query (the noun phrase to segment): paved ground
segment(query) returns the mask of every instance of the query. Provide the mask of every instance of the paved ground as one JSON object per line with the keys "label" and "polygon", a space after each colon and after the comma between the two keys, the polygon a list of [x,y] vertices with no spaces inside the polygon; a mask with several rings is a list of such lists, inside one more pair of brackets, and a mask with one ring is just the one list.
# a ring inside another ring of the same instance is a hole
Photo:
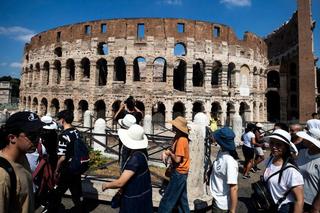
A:
{"label": "paved ground", "polygon": [[[262,173],[262,171],[255,173],[256,174],[251,173],[251,179],[243,179],[241,174],[242,170],[243,157],[242,153],[241,148],[238,148],[237,151],[239,155],[240,159],[239,164],[239,174],[238,178],[239,184],[238,199],[238,203],[237,212],[241,213],[245,213],[247,212],[252,213],[256,212],[250,205],[251,183],[257,181]],[[85,208],[86,212],[99,213],[114,213],[120,211],[117,209],[112,209],[109,202],[101,201],[90,199],[85,199]],[[65,212],[69,212],[73,205],[72,200],[67,195],[63,200],[61,207],[59,212],[63,213]],[[217,148],[213,147],[213,156],[215,159]],[[41,207],[36,210],[36,213],[40,213],[42,209]],[[269,152],[265,152],[265,156],[269,156]],[[258,167],[263,168],[262,164]],[[210,212],[209,210],[201,212]],[[156,213],[156,208],[155,211]]]}

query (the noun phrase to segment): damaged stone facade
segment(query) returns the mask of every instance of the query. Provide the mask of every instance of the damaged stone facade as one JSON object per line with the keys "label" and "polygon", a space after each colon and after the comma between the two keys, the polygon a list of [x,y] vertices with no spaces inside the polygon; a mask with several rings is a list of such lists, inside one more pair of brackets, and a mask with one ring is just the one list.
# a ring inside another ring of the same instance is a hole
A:
{"label": "damaged stone facade", "polygon": [[[239,113],[244,121],[265,122],[269,120],[288,120],[289,116],[303,121],[306,117],[301,117],[303,108],[300,94],[306,94],[297,85],[306,84],[299,80],[300,74],[298,47],[300,43],[297,34],[301,29],[295,30],[297,16],[295,14],[291,21],[285,25],[291,33],[290,39],[284,38],[285,42],[275,42],[278,31],[264,39],[246,31],[242,40],[237,39],[233,30],[225,25],[201,21],[182,19],[150,18],[100,20],[58,27],[35,35],[25,47],[20,90],[20,109],[28,109],[36,111],[41,115],[48,113],[54,116],[59,110],[70,109],[75,111],[75,120],[81,121],[84,113],[88,109],[94,112],[97,118],[112,117],[122,101],[131,95],[135,98],[137,107],[144,111],[144,115],[152,115],[153,121],[163,124],[179,115],[184,115],[189,121],[200,111],[217,115],[222,124],[231,124],[234,113]],[[285,95],[289,84],[285,83],[294,78],[298,81],[296,85],[297,102],[294,109],[286,106],[291,97]],[[296,77],[290,77],[279,70],[284,64],[279,61],[283,55],[288,59],[286,65],[290,65],[291,60],[296,61]],[[275,99],[269,92],[278,92],[276,107],[272,107]],[[267,110],[267,102],[273,111]],[[312,97],[315,91],[311,90]]]}

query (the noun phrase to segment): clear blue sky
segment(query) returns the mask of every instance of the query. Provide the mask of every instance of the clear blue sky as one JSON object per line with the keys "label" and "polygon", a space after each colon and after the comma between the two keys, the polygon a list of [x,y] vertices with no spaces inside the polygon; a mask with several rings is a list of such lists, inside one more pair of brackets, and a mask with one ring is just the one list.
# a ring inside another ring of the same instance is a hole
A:
{"label": "clear blue sky", "polygon": [[[32,35],[63,25],[92,20],[103,19],[144,17],[171,18],[183,18],[207,21],[225,24],[233,28],[239,38],[242,39],[244,31],[249,31],[261,36],[265,36],[282,25],[285,22],[290,19],[297,7],[295,0],[192,0],[99,0],[1,0],[0,13],[0,76],[9,75],[19,78],[24,44]],[[317,23],[314,35],[315,53],[318,58],[320,54],[320,0],[312,0],[312,7],[313,18]],[[320,66],[319,60],[317,65]]]}

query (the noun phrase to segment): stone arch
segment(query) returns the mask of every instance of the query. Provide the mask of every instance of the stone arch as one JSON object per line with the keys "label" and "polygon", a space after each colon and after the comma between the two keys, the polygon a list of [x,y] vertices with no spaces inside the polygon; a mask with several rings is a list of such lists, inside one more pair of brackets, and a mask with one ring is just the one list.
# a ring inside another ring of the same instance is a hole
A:
{"label": "stone arch", "polygon": [[227,77],[227,85],[228,87],[232,87],[234,83],[234,79],[233,75],[235,68],[235,64],[232,62],[228,64]]}
{"label": "stone arch", "polygon": [[165,105],[161,102],[159,100],[152,108],[152,118],[153,124],[155,129],[159,127],[160,126],[165,126],[165,119],[166,109]]}
{"label": "stone arch", "polygon": [[204,112],[204,108],[203,103],[202,101],[196,101],[193,103],[192,112],[192,120],[193,120],[195,115],[199,112]]}
{"label": "stone arch", "polygon": [[264,110],[263,105],[261,102],[259,105],[259,115],[260,121],[264,120]]}
{"label": "stone arch", "polygon": [[58,99],[54,98],[55,99],[52,99],[50,107],[50,110],[51,114],[53,117],[59,112],[60,108],[60,104]]}
{"label": "stone arch", "polygon": [[159,57],[155,59],[153,63],[153,82],[166,82],[167,64],[166,60],[164,58],[160,57]]}
{"label": "stone arch", "polygon": [[95,102],[94,106],[94,110],[96,117],[96,119],[103,118],[101,119],[105,119],[106,111],[106,106],[104,101],[103,100],[99,100]]}
{"label": "stone arch", "polygon": [[241,102],[240,105],[239,110],[239,114],[242,118],[243,123],[247,122],[245,121],[250,121],[250,111],[251,113],[250,106],[245,102]]}
{"label": "stone arch", "polygon": [[35,64],[36,75],[35,76],[35,80],[38,80],[40,75],[40,69],[41,71],[40,64],[39,62]]}
{"label": "stone arch", "polygon": [[220,81],[222,70],[222,63],[219,61],[215,61],[213,64],[212,70],[211,83],[212,86],[216,86],[219,85],[221,80]]}
{"label": "stone arch", "polygon": [[97,54],[100,55],[107,55],[109,54],[109,50],[108,46],[106,42],[99,42],[97,46]]}
{"label": "stone arch", "polygon": [[107,65],[107,61],[104,59],[102,58],[98,60],[96,64],[97,69],[98,73],[98,86],[102,86],[106,85],[107,81],[108,70]]}
{"label": "stone arch", "polygon": [[56,47],[54,51],[54,54],[58,57],[62,57],[62,48],[60,47]]}
{"label": "stone arch", "polygon": [[26,103],[27,105],[27,101],[26,97],[23,97],[23,103],[22,101],[23,105],[23,108],[26,109],[27,108]]}
{"label": "stone arch", "polygon": [[266,95],[267,103],[267,120],[271,122],[276,122],[280,120],[280,97],[278,92],[274,91],[268,91]]}
{"label": "stone arch", "polygon": [[187,65],[185,61],[180,59],[180,60],[177,61],[175,65],[176,65],[174,69],[173,80],[173,85],[174,89],[181,91],[185,91],[186,77],[186,71]]}
{"label": "stone arch", "polygon": [[133,62],[133,81],[140,81],[145,82],[146,78],[146,59],[144,57],[138,56],[140,57],[136,57]]}
{"label": "stone arch", "polygon": [[280,88],[280,79],[279,72],[278,72],[274,70],[270,71],[269,71],[267,75],[267,87],[270,88]]}
{"label": "stone arch", "polygon": [[90,79],[90,61],[89,59],[85,57],[85,59],[84,57],[81,61],[82,75],[83,80],[84,79]]}
{"label": "stone arch", "polygon": [[193,63],[193,78],[192,76],[193,86],[196,87],[202,87],[204,84],[205,68],[205,64],[202,60],[198,59],[194,65]]}
{"label": "stone arch", "polygon": [[78,115],[80,115],[79,120],[79,121],[83,121],[83,118],[85,111],[89,109],[88,105],[89,106],[87,101],[85,100],[80,100],[78,104]]}
{"label": "stone arch", "polygon": [[176,102],[175,102],[172,109],[172,119],[174,119],[179,116],[181,116],[185,117],[185,113],[186,109],[184,104],[180,101]]}
{"label": "stone arch", "polygon": [[31,98],[31,96],[28,96],[27,103],[27,109],[31,111],[32,107]]}
{"label": "stone arch", "polygon": [[75,79],[75,63],[73,59],[68,59],[66,62],[66,70],[67,80],[70,81],[74,81]]}
{"label": "stone arch", "polygon": [[42,98],[41,101],[40,106],[40,110],[39,115],[42,116],[47,114],[48,106],[48,102],[46,98]]}
{"label": "stone arch", "polygon": [[35,97],[34,96],[32,103],[32,111],[35,111],[37,114],[38,106],[38,99]]}
{"label": "stone arch", "polygon": [[232,102],[228,102],[227,104],[226,121],[226,125],[229,126],[233,123],[232,122],[233,116],[236,111],[235,110],[234,103]]}
{"label": "stone arch", "polygon": [[74,111],[74,104],[72,99],[66,99],[64,102],[64,109],[71,111]]}
{"label": "stone arch", "polygon": [[174,55],[177,56],[186,56],[187,54],[187,50],[186,46],[183,42],[179,42],[175,44],[174,49]]}
{"label": "stone arch", "polygon": [[61,80],[61,62],[59,60],[55,60],[54,63],[55,70],[55,74],[54,79],[56,84],[60,84]]}
{"label": "stone arch", "polygon": [[46,61],[46,63],[45,61],[43,65],[44,77],[45,82],[48,86],[50,79],[49,79],[50,77],[50,65],[48,61]]}
{"label": "stone arch", "polygon": [[125,84],[126,81],[126,65],[123,57],[117,57],[114,61],[114,81],[124,81]]}
{"label": "stone arch", "polygon": [[145,110],[145,106],[143,102],[138,100],[135,100],[135,104],[138,109],[143,112],[144,115]]}
{"label": "stone arch", "polygon": [[240,69],[240,87],[249,87],[249,83],[250,69],[248,66],[249,65],[242,65]]}
{"label": "stone arch", "polygon": [[222,111],[222,110],[221,106],[219,102],[213,102],[211,105],[211,111],[210,109],[211,116],[214,116],[219,117],[221,115]]}

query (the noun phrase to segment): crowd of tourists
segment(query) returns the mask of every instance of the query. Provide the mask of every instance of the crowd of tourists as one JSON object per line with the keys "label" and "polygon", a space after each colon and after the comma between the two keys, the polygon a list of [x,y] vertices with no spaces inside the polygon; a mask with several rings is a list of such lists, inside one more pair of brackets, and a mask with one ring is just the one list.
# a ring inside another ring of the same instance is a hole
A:
{"label": "crowd of tourists", "polygon": [[[248,123],[241,138],[244,163],[240,165],[235,142],[235,134],[231,128],[226,126],[219,126],[219,121],[216,117],[206,120],[208,138],[213,149],[219,149],[207,173],[205,180],[208,184],[210,194],[213,198],[211,211],[215,213],[226,212],[236,212],[238,200],[238,173],[242,172],[242,179],[250,180],[251,176],[261,174],[261,180],[253,185],[253,206],[258,209],[273,212],[320,212],[320,121],[314,113],[313,118],[309,120],[305,127],[299,124],[292,124],[288,126],[282,123],[277,123],[272,131],[267,132],[263,130],[263,125],[259,123]],[[64,110],[56,114],[56,120],[47,115],[40,118],[37,114],[28,111],[18,112],[10,116],[0,130],[0,213],[15,212],[31,213],[42,204],[44,212],[59,212],[62,197],[69,188],[74,203],[73,212],[84,212],[81,176],[88,168],[88,150],[82,146],[83,140],[80,132],[72,124],[74,118],[72,111]],[[167,167],[166,174],[169,178],[169,182],[163,191],[159,207],[154,209],[152,199],[152,186],[150,172],[148,164],[148,139],[140,123],[144,113],[134,106],[134,99],[131,97],[122,103],[114,118],[120,127],[117,131],[119,137],[120,177],[114,181],[102,183],[102,191],[110,189],[119,189],[111,203],[114,208],[119,207],[120,212],[164,212],[190,212],[188,199],[187,180],[191,162],[189,150],[189,128],[187,120],[181,116],[176,117],[171,123],[175,134],[169,147],[162,152],[161,159]],[[259,190],[256,185],[267,188],[265,192],[270,196],[259,201]],[[270,155],[265,156],[265,149],[270,149]]]}

